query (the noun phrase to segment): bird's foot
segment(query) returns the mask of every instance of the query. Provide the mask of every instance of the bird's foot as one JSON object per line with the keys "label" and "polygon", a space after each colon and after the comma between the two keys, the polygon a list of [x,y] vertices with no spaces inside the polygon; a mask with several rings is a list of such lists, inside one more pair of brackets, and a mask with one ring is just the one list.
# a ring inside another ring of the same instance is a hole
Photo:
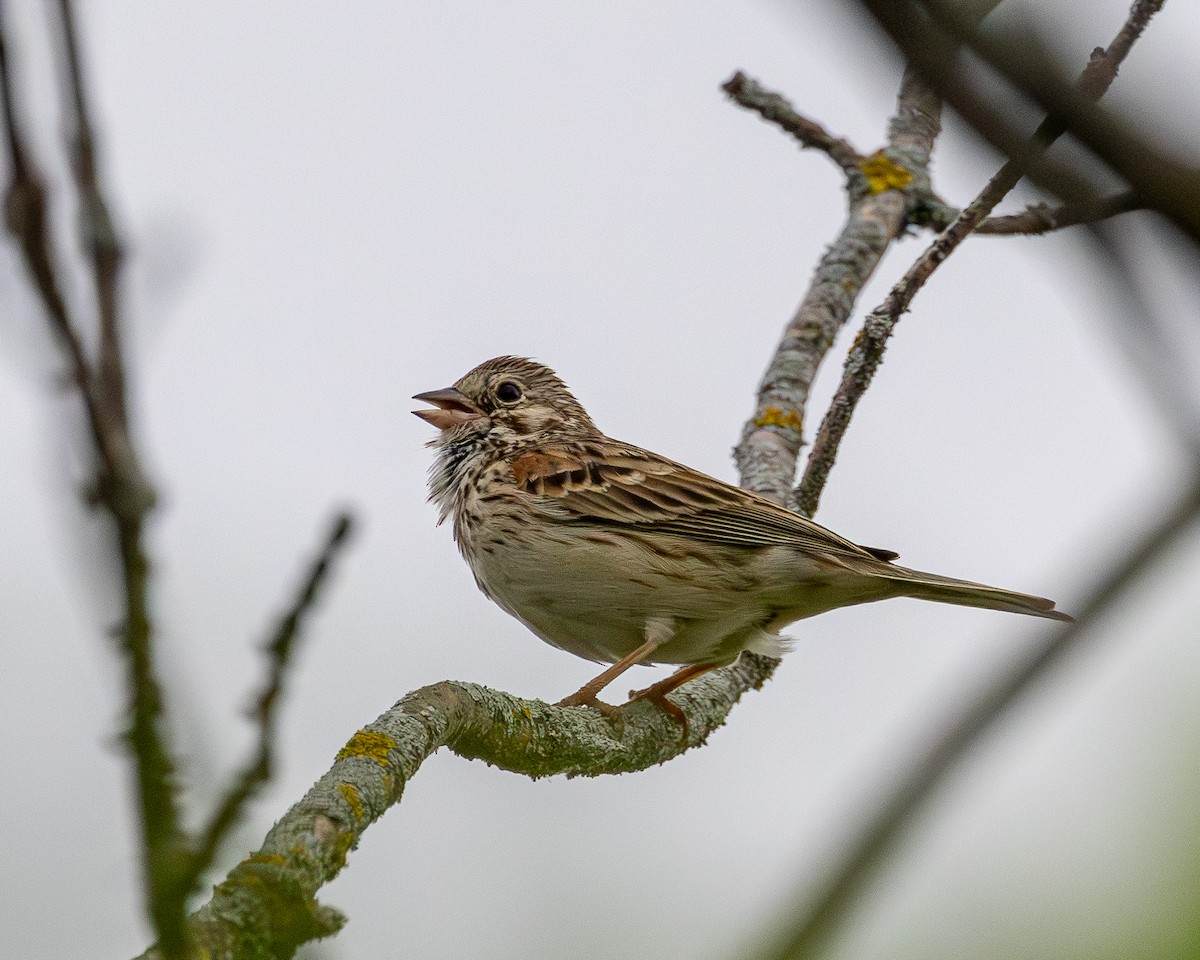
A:
{"label": "bird's foot", "polygon": [[667,698],[667,694],[677,689],[687,682],[710,671],[721,664],[715,663],[686,664],[668,677],[642,690],[631,691],[629,695],[630,702],[642,699],[652,702],[680,725],[682,732],[680,743],[681,748],[685,748],[689,741],[689,724],[686,714],[677,704]]}
{"label": "bird's foot", "polygon": [[595,692],[585,687],[559,701],[554,705],[559,707],[579,706],[593,708],[607,718],[612,718],[619,708],[612,704],[599,700]]}
{"label": "bird's foot", "polygon": [[679,744],[681,749],[687,747],[689,740],[689,723],[686,714],[677,704],[667,698],[666,694],[657,689],[662,684],[655,684],[642,690],[630,691],[629,699],[626,705],[641,700],[645,700],[655,705],[675,721],[681,727],[681,734]]}

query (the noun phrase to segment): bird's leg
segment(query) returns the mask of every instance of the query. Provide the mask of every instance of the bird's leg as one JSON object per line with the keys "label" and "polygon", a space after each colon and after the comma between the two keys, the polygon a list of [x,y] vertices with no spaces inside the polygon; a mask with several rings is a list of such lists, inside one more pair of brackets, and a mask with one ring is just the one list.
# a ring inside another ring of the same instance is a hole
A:
{"label": "bird's leg", "polygon": [[611,713],[614,707],[596,699],[601,690],[631,667],[644,661],[671,638],[675,631],[674,621],[668,618],[651,618],[646,623],[644,630],[645,641],[637,648],[617,661],[574,693],[558,702],[556,706],[591,706],[606,714]]}
{"label": "bird's leg", "polygon": [[724,664],[707,662],[685,665],[666,678],[644,689],[630,692],[629,702],[641,699],[649,700],[679,723],[683,729],[680,741],[681,747],[686,747],[689,734],[689,725],[686,715],[678,705],[667,699],[666,695],[691,680]]}
{"label": "bird's leg", "polygon": [[666,678],[642,690],[630,691],[629,700],[647,699],[657,704],[668,712],[680,709],[665,699],[666,695],[689,681],[723,665],[718,662],[686,664]]}

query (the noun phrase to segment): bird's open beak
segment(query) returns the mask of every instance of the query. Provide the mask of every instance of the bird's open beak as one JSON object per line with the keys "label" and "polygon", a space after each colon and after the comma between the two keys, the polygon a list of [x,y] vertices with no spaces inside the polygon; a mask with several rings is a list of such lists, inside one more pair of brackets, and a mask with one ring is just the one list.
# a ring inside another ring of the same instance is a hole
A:
{"label": "bird's open beak", "polygon": [[454,388],[446,388],[414,395],[413,399],[431,404],[438,409],[426,409],[411,411],[417,416],[443,431],[460,424],[481,418],[483,414],[474,407],[463,394]]}

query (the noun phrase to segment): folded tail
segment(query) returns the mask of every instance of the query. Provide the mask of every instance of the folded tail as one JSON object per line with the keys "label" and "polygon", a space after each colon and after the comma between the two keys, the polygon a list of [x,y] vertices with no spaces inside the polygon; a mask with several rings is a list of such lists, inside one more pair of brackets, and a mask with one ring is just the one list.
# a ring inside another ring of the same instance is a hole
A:
{"label": "folded tail", "polygon": [[1055,602],[1048,599],[977,583],[927,573],[889,564],[874,565],[871,572],[883,579],[890,581],[893,587],[892,596],[906,596],[938,602],[1011,612],[1072,623],[1073,617],[1054,609]]}

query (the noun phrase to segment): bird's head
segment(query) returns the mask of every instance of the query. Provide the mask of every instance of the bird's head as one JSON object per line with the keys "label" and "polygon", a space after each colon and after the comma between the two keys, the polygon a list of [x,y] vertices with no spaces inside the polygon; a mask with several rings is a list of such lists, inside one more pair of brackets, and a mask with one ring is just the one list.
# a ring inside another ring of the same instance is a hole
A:
{"label": "bird's head", "polygon": [[433,405],[433,409],[416,410],[412,412],[442,431],[441,441],[452,442],[476,435],[491,435],[494,439],[512,442],[532,436],[561,435],[592,436],[597,432],[586,412],[555,373],[546,366],[525,358],[502,356],[484,362],[462,377],[451,387],[419,394],[413,398]]}

